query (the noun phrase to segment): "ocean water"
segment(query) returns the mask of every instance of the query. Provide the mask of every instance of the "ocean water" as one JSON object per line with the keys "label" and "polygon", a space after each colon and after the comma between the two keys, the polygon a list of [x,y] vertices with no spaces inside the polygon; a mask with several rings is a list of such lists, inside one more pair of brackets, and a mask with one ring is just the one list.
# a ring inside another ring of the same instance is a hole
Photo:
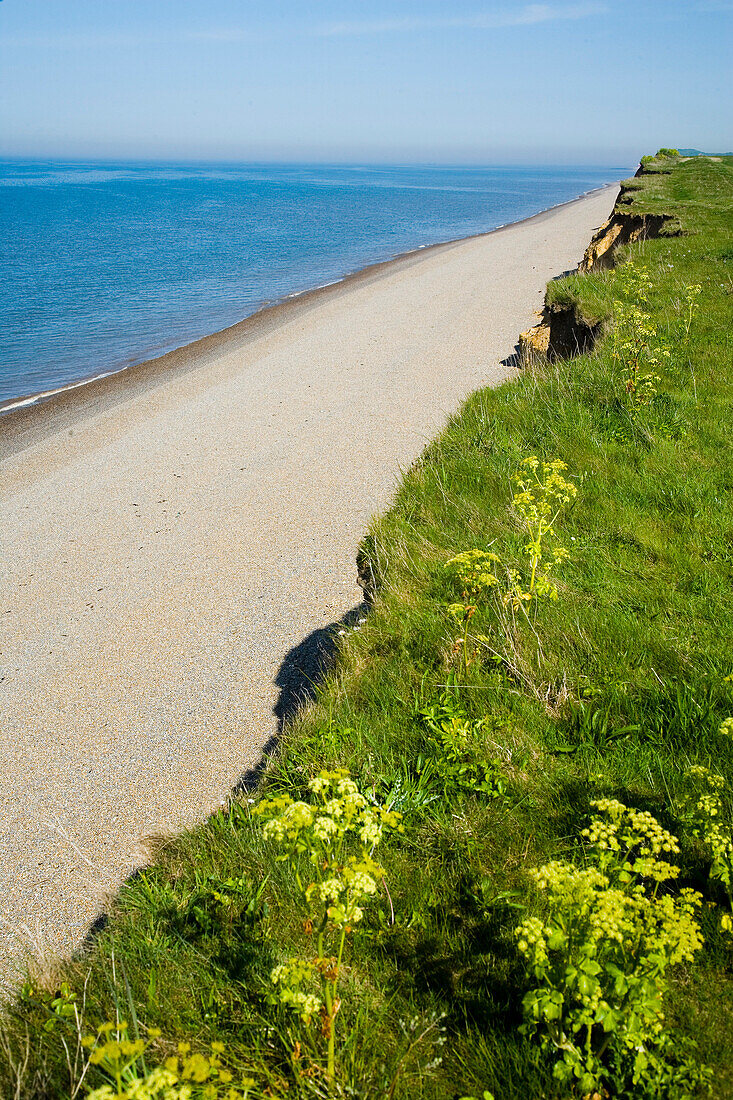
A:
{"label": "ocean water", "polygon": [[439,167],[271,165],[205,165],[19,162],[0,160],[0,403],[61,387],[151,358],[233,323],[279,299],[336,280],[371,263],[438,242],[476,234],[525,217],[627,175],[628,167]]}

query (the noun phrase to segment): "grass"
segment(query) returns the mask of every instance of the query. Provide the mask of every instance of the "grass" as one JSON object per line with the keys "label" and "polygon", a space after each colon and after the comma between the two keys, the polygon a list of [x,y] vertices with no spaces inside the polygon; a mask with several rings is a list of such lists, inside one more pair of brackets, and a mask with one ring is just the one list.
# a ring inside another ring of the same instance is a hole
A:
{"label": "grass", "polygon": [[[699,1057],[713,1068],[713,1096],[733,1096],[733,951],[719,924],[725,898],[708,876],[705,853],[682,833],[675,807],[690,763],[712,767],[725,778],[724,819],[730,824],[733,747],[717,730],[733,712],[733,451],[730,446],[733,349],[733,159],[652,162],[633,184],[632,210],[672,215],[684,233],[634,245],[623,258],[649,269],[653,322],[673,349],[655,398],[631,418],[621,398],[609,335],[589,355],[529,369],[509,384],[475,393],[404,478],[393,508],[373,524],[364,546],[382,583],[367,624],[342,639],[335,666],[312,703],[292,723],[256,794],[305,793],[308,780],[324,767],[345,766],[372,797],[403,812],[405,831],[379,847],[385,883],[346,947],[335,1092],[366,1097],[456,1098],[489,1090],[502,1100],[568,1096],[553,1076],[553,1059],[518,1031],[528,979],[512,930],[536,906],[527,871],[550,858],[575,858],[591,799],[607,795],[651,812],[681,837],[683,881],[703,891],[705,947],[695,963],[677,967],[667,1009],[668,1027],[699,1043]],[[227,1062],[248,1076],[250,1096],[327,1096],[323,1045],[317,1033],[266,1000],[271,968],[288,956],[312,952],[290,862],[275,860],[244,794],[200,826],[162,845],[150,866],[121,889],[94,944],[46,982],[27,987],[5,1011],[0,1044],[1,1095],[24,1097],[80,1097],[104,1079],[79,1046],[79,1036],[121,1016],[142,1034],[154,1031],[146,1062],[157,1065],[184,1040],[203,1051],[223,1042]],[[559,568],[559,599],[538,603],[536,617],[511,614],[496,598],[482,604],[470,623],[476,658],[458,675],[454,625],[445,609],[458,595],[443,563],[473,547],[519,559],[523,541],[511,505],[513,475],[528,454],[564,461],[579,493],[558,524],[571,558]],[[443,697],[477,732],[469,750],[502,771],[500,791],[475,794],[456,783],[440,759],[426,766],[430,744],[424,711]],[[613,316],[614,271],[567,278],[550,291],[588,318]],[[682,305],[686,286],[701,284],[698,312],[685,341]],[[66,1012],[51,998],[67,982]]]}

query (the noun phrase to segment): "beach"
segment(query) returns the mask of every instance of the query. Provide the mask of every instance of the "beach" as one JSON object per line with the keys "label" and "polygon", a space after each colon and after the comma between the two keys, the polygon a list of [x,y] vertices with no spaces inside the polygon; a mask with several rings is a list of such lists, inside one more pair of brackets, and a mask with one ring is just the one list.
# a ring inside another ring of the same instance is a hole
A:
{"label": "beach", "polygon": [[6,974],[26,947],[44,955],[77,948],[113,890],[149,858],[149,840],[196,823],[221,804],[274,743],[280,725],[315,666],[313,657],[332,624],[353,623],[362,595],[356,583],[355,552],[371,516],[389,504],[399,477],[472,390],[510,378],[517,335],[534,322],[548,280],[576,266],[593,232],[609,214],[618,189],[609,187],[511,226],[475,238],[422,250],[289,301],[165,357],[16,410],[0,419],[2,467],[2,679],[4,721],[0,730],[0,789],[4,826],[0,840],[2,949]]}

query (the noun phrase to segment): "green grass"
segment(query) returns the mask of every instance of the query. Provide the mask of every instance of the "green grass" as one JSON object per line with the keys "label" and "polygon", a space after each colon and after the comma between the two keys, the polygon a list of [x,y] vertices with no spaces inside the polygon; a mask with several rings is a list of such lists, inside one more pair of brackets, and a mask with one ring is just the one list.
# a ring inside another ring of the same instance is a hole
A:
{"label": "green grass", "polygon": [[[533,907],[527,871],[548,858],[572,858],[593,797],[609,795],[653,813],[679,833],[673,805],[691,762],[713,767],[726,778],[725,809],[730,823],[733,747],[716,732],[733,709],[733,450],[730,445],[733,350],[733,160],[697,159],[663,164],[634,181],[633,210],[672,215],[684,233],[632,246],[623,258],[647,266],[653,281],[652,316],[673,350],[658,397],[632,421],[624,410],[608,337],[589,355],[535,369],[494,390],[477,391],[404,478],[393,508],[373,524],[366,544],[382,587],[367,624],[341,641],[336,666],[310,706],[294,721],[261,784],[261,792],[300,791],[323,766],[347,766],[363,788],[404,812],[405,833],[380,847],[386,885],[349,944],[339,1028],[338,1089],[344,1096],[454,1098],[490,1090],[501,1100],[567,1096],[552,1076],[552,1061],[518,1031],[528,978],[512,937],[524,905]],[[52,1015],[41,992],[20,996],[5,1012],[0,1049],[1,1095],[64,1098],[102,1081],[93,1067],[81,1087],[77,1036],[120,1014],[161,1031],[147,1062],[162,1060],[183,1039],[205,1050],[213,1039],[225,1043],[228,1059],[254,1078],[251,1096],[325,1096],[320,1040],[265,1002],[271,968],[289,954],[311,954],[289,864],[275,862],[242,795],[204,824],[161,847],[152,865],[121,890],[94,945],[53,977],[69,982],[82,1023]],[[517,558],[523,541],[511,509],[512,477],[526,455],[564,459],[579,496],[559,523],[563,544],[573,552],[559,572],[560,598],[540,604],[533,625],[489,600],[470,625],[485,638],[466,676],[458,677],[452,652],[456,628],[445,612],[457,593],[443,567],[449,557],[473,547]],[[702,852],[686,841],[680,857],[684,881],[703,891],[705,947],[696,964],[678,968],[668,1010],[669,1026],[697,1039],[700,1055],[714,1070],[713,1096],[733,1096],[733,951],[718,930],[721,895],[708,880]],[[427,737],[419,709],[436,700],[447,685],[452,702],[472,718],[490,717],[477,750],[501,761],[506,793],[493,799],[443,787],[415,767]],[[615,273],[571,276],[551,290],[588,318],[612,317]],[[686,285],[703,285],[688,345],[680,307]],[[238,878],[237,897],[226,914],[213,898],[212,886]]]}

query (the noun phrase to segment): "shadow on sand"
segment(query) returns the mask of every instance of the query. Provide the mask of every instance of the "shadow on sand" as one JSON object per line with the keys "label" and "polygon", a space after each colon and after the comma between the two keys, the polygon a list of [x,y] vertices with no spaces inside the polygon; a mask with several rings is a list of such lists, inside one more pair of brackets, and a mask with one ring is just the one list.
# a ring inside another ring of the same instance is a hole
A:
{"label": "shadow on sand", "polygon": [[[242,775],[231,791],[232,797],[249,794],[255,789],[270,759],[276,751],[280,736],[302,707],[315,698],[319,687],[334,664],[341,632],[351,629],[368,614],[368,603],[362,602],[336,622],[312,632],[286,654],[274,680],[280,690],[274,710],[277,721],[277,733],[263,746],[259,762]],[[74,955],[78,957],[88,954],[109,922],[108,914],[104,911],[90,925],[82,942]],[[142,867],[133,872],[124,884],[130,885],[148,868]]]}
{"label": "shadow on sand", "polygon": [[242,776],[233,791],[234,795],[251,792],[257,785],[262,774],[277,747],[279,739],[288,723],[293,720],[299,710],[316,696],[318,689],[334,662],[338,646],[338,639],[341,633],[352,628],[367,615],[368,605],[364,601],[345,614],[339,621],[313,631],[285,655],[274,681],[280,690],[274,710],[277,721],[277,732],[262,748],[262,754],[257,764]]}

